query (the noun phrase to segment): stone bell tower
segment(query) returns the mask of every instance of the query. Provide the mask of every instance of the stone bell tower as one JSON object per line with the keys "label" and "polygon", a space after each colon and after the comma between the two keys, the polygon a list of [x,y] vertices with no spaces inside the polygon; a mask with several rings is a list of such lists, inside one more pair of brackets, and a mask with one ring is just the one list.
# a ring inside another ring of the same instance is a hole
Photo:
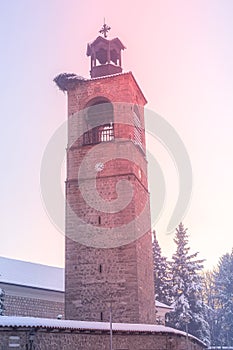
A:
{"label": "stone bell tower", "polygon": [[66,199],[66,252],[65,275],[65,319],[96,321],[109,321],[109,310],[111,305],[113,322],[142,323],[154,323],[154,292],[151,231],[150,226],[150,210],[147,177],[147,168],[144,121],[144,107],[146,100],[132,73],[123,73],[121,65],[121,52],[125,47],[118,38],[107,40],[108,26],[104,25],[101,31],[105,37],[98,36],[87,48],[87,54],[91,59],[90,80],[73,74],[62,74],[54,79],[60,89],[68,93],[68,133]]}

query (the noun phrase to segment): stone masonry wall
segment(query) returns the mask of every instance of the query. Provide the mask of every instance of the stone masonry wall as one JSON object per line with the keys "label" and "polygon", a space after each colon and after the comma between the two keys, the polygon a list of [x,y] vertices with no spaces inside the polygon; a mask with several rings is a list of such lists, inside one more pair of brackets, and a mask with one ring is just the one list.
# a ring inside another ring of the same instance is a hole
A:
{"label": "stone masonry wall", "polygon": [[57,318],[58,315],[64,315],[64,303],[55,301],[38,299],[18,296],[5,295],[4,305],[5,309],[4,315],[9,316],[29,316],[34,317],[53,318]]}
{"label": "stone masonry wall", "polygon": [[[29,346],[29,334],[31,329],[19,328],[16,330],[0,328],[0,350],[6,350],[16,346],[18,349],[57,350],[109,350],[109,346],[110,340],[108,332],[80,331],[79,332],[75,331],[72,333],[68,331],[43,329],[36,329],[32,347]],[[136,333],[130,332],[126,333],[118,332],[113,332],[113,350],[188,350],[200,350],[205,348],[205,346],[194,340],[189,340],[187,345],[185,336],[173,334],[152,333]]]}

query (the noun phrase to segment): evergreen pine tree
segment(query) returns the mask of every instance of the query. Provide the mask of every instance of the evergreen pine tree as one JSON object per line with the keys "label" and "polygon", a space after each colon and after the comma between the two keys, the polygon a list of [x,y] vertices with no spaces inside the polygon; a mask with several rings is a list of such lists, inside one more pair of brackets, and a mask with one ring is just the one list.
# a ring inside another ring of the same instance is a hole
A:
{"label": "evergreen pine tree", "polygon": [[217,313],[216,321],[219,332],[215,336],[217,339],[218,345],[233,346],[233,248],[231,254],[227,253],[221,257],[217,269],[214,273],[215,294],[216,300],[216,315]]}
{"label": "evergreen pine tree", "polygon": [[209,325],[210,329],[210,340],[211,346],[215,346],[219,345],[218,339],[219,337],[219,330],[220,328],[218,323],[217,306],[217,302],[215,290],[214,277],[214,271],[206,271],[203,275],[203,286],[204,284],[203,293],[203,297],[207,310],[207,321]]}
{"label": "evergreen pine tree", "polygon": [[176,252],[172,257],[171,265],[172,281],[172,294],[174,311],[168,314],[168,325],[181,330],[186,331],[200,339],[209,345],[209,326],[206,320],[206,307],[205,307],[202,295],[203,281],[200,272],[203,268],[202,264],[204,260],[197,260],[196,258],[198,253],[189,255],[188,237],[186,230],[181,223],[176,231],[176,235],[174,241],[177,246]]}
{"label": "evergreen pine tree", "polygon": [[155,231],[153,231],[153,239],[154,237],[153,246],[153,253],[154,275],[155,297],[157,301],[170,305],[171,301],[170,290],[170,279],[168,275],[168,265],[167,258],[163,256],[162,255],[161,249],[157,240]]}

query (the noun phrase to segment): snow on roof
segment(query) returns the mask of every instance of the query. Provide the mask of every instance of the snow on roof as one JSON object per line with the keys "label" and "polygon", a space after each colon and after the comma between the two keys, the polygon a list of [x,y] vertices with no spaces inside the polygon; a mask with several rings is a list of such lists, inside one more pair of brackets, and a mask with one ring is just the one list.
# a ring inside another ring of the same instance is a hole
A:
{"label": "snow on roof", "polygon": [[[106,322],[93,322],[87,321],[65,320],[52,319],[44,318],[28,317],[8,316],[0,316],[0,327],[22,327],[45,328],[67,329],[88,330],[103,330],[108,331],[110,328],[110,324]],[[113,323],[112,326],[113,331],[131,332],[164,333],[168,333],[181,335],[186,336],[186,333],[172,328],[161,325],[140,324],[118,323]],[[189,334],[189,337],[196,340],[201,343],[202,343],[199,339]]]}
{"label": "snow on roof", "polygon": [[47,289],[60,291],[64,291],[64,269],[56,267],[39,264],[17,260],[1,257],[0,258],[0,282],[21,285],[34,287]]}
{"label": "snow on roof", "polygon": [[166,304],[160,302],[156,300],[155,301],[156,308],[157,307],[169,309],[173,309],[173,307]]}
{"label": "snow on roof", "polygon": [[225,350],[223,349],[228,350],[229,350],[233,349],[233,346],[211,346],[209,349],[213,350],[218,349]]}
{"label": "snow on roof", "polygon": [[102,76],[98,77],[91,78],[87,78],[86,81],[89,81],[105,79],[114,77],[119,76],[132,74],[132,72],[130,71],[128,72],[123,72],[112,74]]}

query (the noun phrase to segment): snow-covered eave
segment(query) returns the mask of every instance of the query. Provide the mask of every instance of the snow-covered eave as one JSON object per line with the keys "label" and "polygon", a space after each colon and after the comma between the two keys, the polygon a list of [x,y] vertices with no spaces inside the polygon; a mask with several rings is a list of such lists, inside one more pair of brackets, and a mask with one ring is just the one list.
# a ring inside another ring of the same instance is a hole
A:
{"label": "snow-covered eave", "polygon": [[[28,317],[8,316],[0,316],[0,330],[6,328],[23,328],[46,329],[56,330],[89,331],[109,331],[110,327],[109,323],[105,322],[75,321],[77,320],[63,320],[43,318]],[[114,332],[147,333],[153,334],[155,333],[159,333],[182,336],[186,336],[186,333],[172,328],[161,325],[140,324],[118,323],[113,323],[112,328]],[[197,338],[191,335],[188,335],[190,339],[196,342],[205,346],[205,344]]]}
{"label": "snow-covered eave", "polygon": [[161,308],[169,310],[173,310],[175,308],[173,307],[168,305],[160,302],[157,300],[155,300],[155,304],[156,308]]}
{"label": "snow-covered eave", "polygon": [[23,283],[21,284],[17,283],[13,283],[2,281],[0,283],[0,287],[4,289],[5,288],[8,286],[19,287],[19,288],[26,287],[24,288],[35,290],[49,292],[53,292],[62,294],[66,293],[64,291],[64,287],[63,289],[59,288],[52,287],[48,286],[48,288],[44,287],[40,287],[36,285]]}
{"label": "snow-covered eave", "polygon": [[175,309],[172,307],[158,306],[155,307],[158,309],[168,310],[166,311],[168,312],[170,312]]}

